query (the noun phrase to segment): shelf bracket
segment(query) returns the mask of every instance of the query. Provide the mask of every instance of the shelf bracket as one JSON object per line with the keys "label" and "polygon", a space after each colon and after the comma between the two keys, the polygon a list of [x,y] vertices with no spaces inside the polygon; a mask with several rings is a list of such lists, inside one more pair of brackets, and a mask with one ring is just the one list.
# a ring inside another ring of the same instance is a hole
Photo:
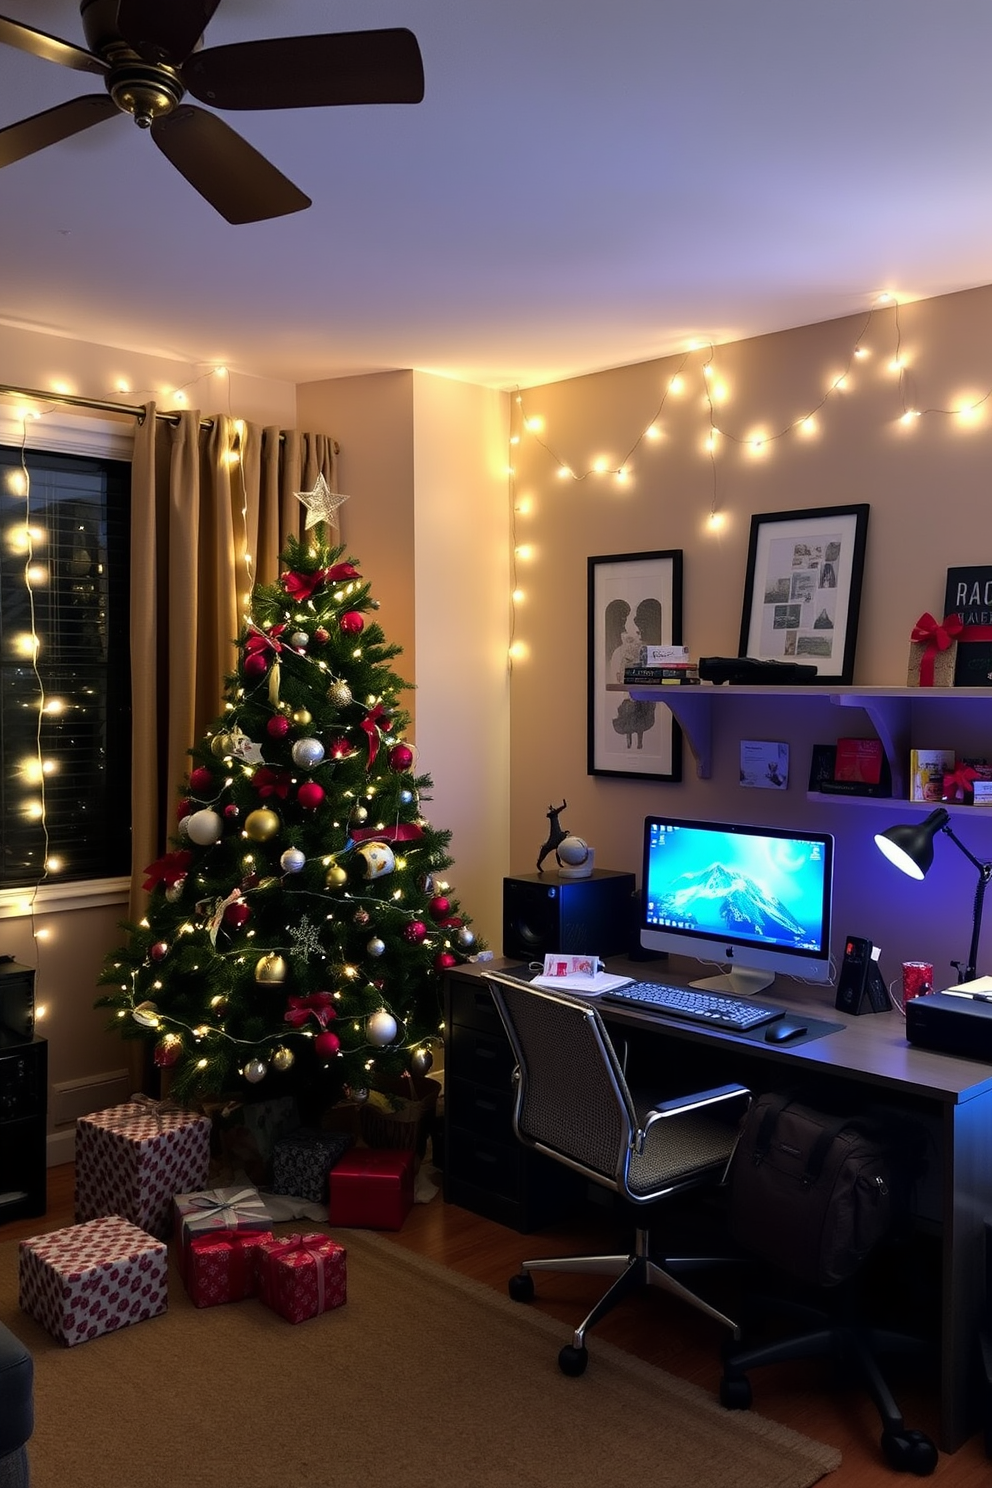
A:
{"label": "shelf bracket", "polygon": [[659,688],[655,686],[643,689],[629,688],[629,695],[636,701],[661,702],[670,709],[684,736],[696,763],[696,774],[699,779],[710,779],[712,771],[712,700],[702,688],[689,686],[665,688],[663,700],[659,696]]}
{"label": "shelf bracket", "polygon": [[831,695],[831,702],[842,707],[857,707],[867,714],[880,739],[890,767],[893,797],[908,799],[907,764],[909,755],[911,706],[909,698],[876,695],[839,693]]}

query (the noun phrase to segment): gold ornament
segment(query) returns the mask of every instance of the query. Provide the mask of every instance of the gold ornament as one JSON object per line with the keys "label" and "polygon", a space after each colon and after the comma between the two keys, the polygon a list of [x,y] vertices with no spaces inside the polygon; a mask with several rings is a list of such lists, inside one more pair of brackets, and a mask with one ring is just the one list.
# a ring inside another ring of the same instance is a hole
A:
{"label": "gold ornament", "polygon": [[141,1027],[154,1028],[159,1027],[159,1012],[154,1002],[145,1001],[132,1008],[132,1017]]}
{"label": "gold ornament", "polygon": [[253,841],[262,842],[271,838],[279,831],[281,823],[277,813],[267,808],[261,808],[251,811],[245,820],[244,829],[247,836]]}
{"label": "gold ornament", "polygon": [[217,1017],[222,1018],[226,1015],[229,1004],[228,996],[219,993],[210,1000],[210,1009]]}
{"label": "gold ornament", "polygon": [[295,1060],[295,1056],[292,1050],[284,1046],[279,1046],[274,1052],[272,1058],[273,1067],[280,1072],[288,1071],[292,1066]]}
{"label": "gold ornament", "polygon": [[347,873],[342,866],[336,863],[330,866],[325,877],[325,881],[328,887],[336,888],[343,887],[347,882]]}
{"label": "gold ornament", "polygon": [[293,711],[292,718],[293,723],[302,727],[309,725],[312,721],[312,716],[307,709],[304,708]]}
{"label": "gold ornament", "polygon": [[230,751],[230,736],[225,733],[217,733],[211,741],[211,751],[218,758],[222,757]]}
{"label": "gold ornament", "polygon": [[261,957],[255,966],[255,982],[278,984],[285,980],[287,973],[287,964],[283,957],[275,953],[270,953]]}
{"label": "gold ornament", "polygon": [[328,700],[337,707],[344,708],[352,702],[353,696],[351,689],[344,680],[335,680],[329,687],[326,695]]}

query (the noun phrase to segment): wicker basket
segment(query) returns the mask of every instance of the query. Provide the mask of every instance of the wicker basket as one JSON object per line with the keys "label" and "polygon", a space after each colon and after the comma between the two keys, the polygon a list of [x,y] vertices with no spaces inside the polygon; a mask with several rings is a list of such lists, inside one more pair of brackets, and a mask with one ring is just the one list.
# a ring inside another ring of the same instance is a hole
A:
{"label": "wicker basket", "polygon": [[376,1148],[411,1149],[423,1156],[442,1086],[436,1080],[405,1075],[394,1080],[379,1079],[369,1099],[361,1108],[361,1125],[362,1135],[367,1145]]}

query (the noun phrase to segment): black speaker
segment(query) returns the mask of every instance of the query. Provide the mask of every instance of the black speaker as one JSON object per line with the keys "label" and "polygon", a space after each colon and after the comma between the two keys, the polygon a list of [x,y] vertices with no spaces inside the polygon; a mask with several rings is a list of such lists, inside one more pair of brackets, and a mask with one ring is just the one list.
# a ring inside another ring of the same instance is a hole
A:
{"label": "black speaker", "polygon": [[845,952],[836,994],[835,1005],[837,1009],[855,1015],[887,1011],[890,1007],[889,997],[869,940],[851,936],[845,940]]}
{"label": "black speaker", "polygon": [[586,953],[602,958],[629,953],[635,930],[634,874],[597,869],[586,879],[560,879],[555,872],[504,878],[503,909],[503,955],[527,961],[541,960],[550,952]]}
{"label": "black speaker", "polygon": [[2,955],[0,959],[0,1032],[5,1042],[21,1040],[29,1041],[34,1036],[35,1014],[34,970],[16,963],[12,956]]}

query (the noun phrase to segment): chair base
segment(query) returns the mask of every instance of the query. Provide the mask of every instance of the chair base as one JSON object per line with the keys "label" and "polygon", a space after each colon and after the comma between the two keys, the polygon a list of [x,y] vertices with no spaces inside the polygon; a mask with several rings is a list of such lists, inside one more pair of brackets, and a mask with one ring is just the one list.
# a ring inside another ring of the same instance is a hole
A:
{"label": "chair base", "polygon": [[730,1409],[748,1409],[751,1403],[751,1389],[746,1372],[763,1365],[817,1357],[830,1357],[850,1375],[856,1375],[868,1391],[882,1422],[881,1448],[886,1461],[895,1470],[926,1477],[934,1471],[939,1457],[934,1443],[921,1432],[907,1428],[878,1363],[879,1354],[921,1352],[924,1346],[918,1338],[886,1330],[836,1323],[800,1335],[753,1347],[726,1350],[719,1394],[721,1404]]}
{"label": "chair base", "polygon": [[616,1279],[573,1333],[572,1344],[561,1351],[558,1362],[565,1373],[580,1374],[585,1368],[585,1335],[603,1316],[634,1291],[644,1287],[654,1287],[673,1295],[730,1329],[735,1338],[740,1337],[737,1323],[679,1281],[676,1273],[740,1263],[728,1257],[668,1257],[656,1260],[649,1254],[649,1230],[637,1228],[633,1251],[625,1254],[574,1256],[524,1260],[519,1276],[510,1279],[509,1290],[513,1300],[530,1301],[534,1295],[533,1272],[543,1270],[582,1274],[600,1274],[612,1276]]}

